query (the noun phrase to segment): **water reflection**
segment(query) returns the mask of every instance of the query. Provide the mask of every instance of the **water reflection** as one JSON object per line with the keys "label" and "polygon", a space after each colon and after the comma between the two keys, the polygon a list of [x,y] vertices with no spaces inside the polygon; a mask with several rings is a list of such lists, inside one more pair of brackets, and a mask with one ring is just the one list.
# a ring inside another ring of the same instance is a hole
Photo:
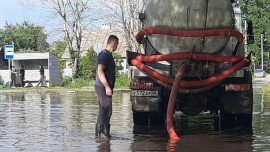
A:
{"label": "water reflection", "polygon": [[262,95],[256,95],[257,99],[253,109],[254,113],[253,118],[253,147],[254,151],[270,151],[270,98],[266,96]]}
{"label": "water reflection", "polygon": [[102,152],[107,151],[117,152],[122,151],[172,151],[191,152],[204,151],[211,152],[218,151],[225,152],[230,151],[245,152],[252,151],[256,152],[265,151],[270,151],[270,102],[269,98],[260,94],[255,94],[253,121],[253,132],[245,131],[239,128],[231,130],[219,132],[215,131],[214,118],[208,113],[202,113],[194,117],[187,117],[178,112],[175,116],[176,130],[182,141],[174,143],[169,140],[165,127],[155,126],[143,127],[137,126],[133,126],[131,106],[128,92],[122,93],[116,93],[113,97],[113,114],[111,120],[111,130],[112,140],[108,142],[95,140],[94,135],[94,129],[97,117],[98,107],[98,101],[94,92],[77,93],[71,92],[55,93],[43,92],[38,93],[32,92],[19,93],[0,93],[0,151],[98,151]]}

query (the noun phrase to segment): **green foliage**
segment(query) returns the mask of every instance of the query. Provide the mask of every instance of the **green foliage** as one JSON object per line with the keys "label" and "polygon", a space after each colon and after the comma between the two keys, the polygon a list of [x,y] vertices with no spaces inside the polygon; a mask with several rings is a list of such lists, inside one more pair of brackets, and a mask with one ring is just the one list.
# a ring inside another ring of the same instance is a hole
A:
{"label": "green foliage", "polygon": [[95,79],[96,75],[97,66],[96,65],[97,55],[94,51],[93,48],[90,48],[87,53],[86,56],[85,56],[81,58],[79,67],[80,69],[79,76],[87,80],[91,80]]}
{"label": "green foliage", "polygon": [[68,77],[66,78],[62,78],[60,82],[60,86],[63,87],[65,87],[72,83],[72,79]]}
{"label": "green foliage", "polygon": [[79,78],[80,79],[76,79],[75,82],[76,83],[71,83],[66,87],[71,88],[81,88],[87,86],[89,86],[89,81]]}
{"label": "green foliage", "polygon": [[123,65],[122,67],[123,60],[121,59],[121,55],[114,52],[113,51],[113,56],[115,60],[116,68],[116,76],[120,76],[120,72],[118,71],[123,70]]}
{"label": "green foliage", "polygon": [[54,41],[52,45],[52,50],[51,48],[50,52],[57,56],[59,56],[59,54],[63,54],[67,46],[67,43],[64,41],[63,41],[57,40],[59,41]]}
{"label": "green foliage", "polygon": [[88,86],[94,86],[94,81],[90,81],[80,78],[76,79],[74,83],[72,83],[72,79],[70,78],[62,78],[61,81],[61,87],[70,88],[80,88]]}
{"label": "green foliage", "polygon": [[55,55],[59,58],[60,68],[59,66],[60,72],[60,76],[62,79],[63,70],[65,63],[65,62],[62,58],[62,57],[67,46],[66,42],[64,41],[59,41],[61,40],[53,42],[52,48],[50,50],[51,53]]}
{"label": "green foliage", "polygon": [[130,87],[130,83],[128,77],[120,76],[119,75],[116,79],[115,88],[126,88],[126,89]]}
{"label": "green foliage", "polygon": [[[87,80],[80,78],[76,79],[74,83],[72,83],[72,79],[70,78],[62,78],[61,81],[60,85],[61,87],[70,88],[80,88],[88,86],[94,86],[95,84],[95,80]],[[129,88],[129,81],[128,77],[120,76],[116,78],[115,88]]]}
{"label": "green foliage", "polygon": [[33,50],[29,49],[20,49],[19,52],[22,53],[30,53],[35,52]]}
{"label": "green foliage", "polygon": [[57,55],[59,59],[60,67],[59,67],[61,72],[62,70],[63,72],[63,70],[65,63],[65,62],[62,58],[62,57],[64,53],[65,52],[61,52]]}
{"label": "green foliage", "polygon": [[1,33],[0,40],[0,45],[2,46],[14,43],[15,49],[15,51],[24,50],[32,50],[42,52],[48,51],[49,45],[46,41],[47,39],[47,35],[44,31],[44,27],[38,26],[37,26],[26,21],[22,22],[24,23],[18,24],[18,23],[14,25],[12,24],[6,23],[5,28]]}
{"label": "green foliage", "polygon": [[[264,52],[268,52],[270,51],[270,1],[268,0],[241,0],[239,4],[241,8],[243,15],[244,19],[252,20],[253,22],[254,34],[254,38],[255,42],[253,45],[249,45],[249,51],[254,51],[256,56],[255,60],[254,60],[257,66],[260,65],[261,57],[260,53],[261,47],[261,34],[264,34],[264,38],[265,40],[263,43],[264,48]],[[269,59],[265,53],[264,64],[269,64]]]}
{"label": "green foliage", "polygon": [[265,84],[263,89],[262,90],[263,93],[269,95],[270,95],[270,84]]}

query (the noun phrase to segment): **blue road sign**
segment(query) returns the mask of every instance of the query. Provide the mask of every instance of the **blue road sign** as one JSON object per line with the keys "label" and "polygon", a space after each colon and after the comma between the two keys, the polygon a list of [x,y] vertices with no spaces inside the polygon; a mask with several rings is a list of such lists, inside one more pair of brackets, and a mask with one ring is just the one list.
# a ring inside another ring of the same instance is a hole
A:
{"label": "blue road sign", "polygon": [[13,59],[14,57],[14,45],[6,45],[5,48],[5,59]]}

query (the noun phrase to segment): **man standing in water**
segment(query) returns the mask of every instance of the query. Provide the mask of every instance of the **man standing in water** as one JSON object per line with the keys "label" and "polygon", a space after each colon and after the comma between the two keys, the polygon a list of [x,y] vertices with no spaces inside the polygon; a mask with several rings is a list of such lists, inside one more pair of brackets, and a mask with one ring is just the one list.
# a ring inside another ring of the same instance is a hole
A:
{"label": "man standing in water", "polygon": [[95,91],[98,96],[99,102],[99,113],[95,130],[95,135],[97,138],[101,138],[110,139],[110,120],[112,113],[112,97],[115,81],[115,70],[116,68],[113,56],[112,57],[112,52],[116,50],[118,45],[118,39],[119,38],[114,35],[110,35],[107,41],[107,45],[105,49],[99,53],[97,60],[97,79],[95,85]]}

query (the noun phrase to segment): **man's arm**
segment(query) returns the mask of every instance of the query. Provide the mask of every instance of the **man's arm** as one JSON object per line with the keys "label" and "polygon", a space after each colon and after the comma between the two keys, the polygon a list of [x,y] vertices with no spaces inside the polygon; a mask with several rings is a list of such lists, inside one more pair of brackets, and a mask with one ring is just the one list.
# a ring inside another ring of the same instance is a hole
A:
{"label": "man's arm", "polygon": [[112,91],[109,85],[104,72],[105,66],[101,64],[98,64],[98,75],[100,80],[105,87],[106,93],[106,95],[111,96],[112,96]]}

